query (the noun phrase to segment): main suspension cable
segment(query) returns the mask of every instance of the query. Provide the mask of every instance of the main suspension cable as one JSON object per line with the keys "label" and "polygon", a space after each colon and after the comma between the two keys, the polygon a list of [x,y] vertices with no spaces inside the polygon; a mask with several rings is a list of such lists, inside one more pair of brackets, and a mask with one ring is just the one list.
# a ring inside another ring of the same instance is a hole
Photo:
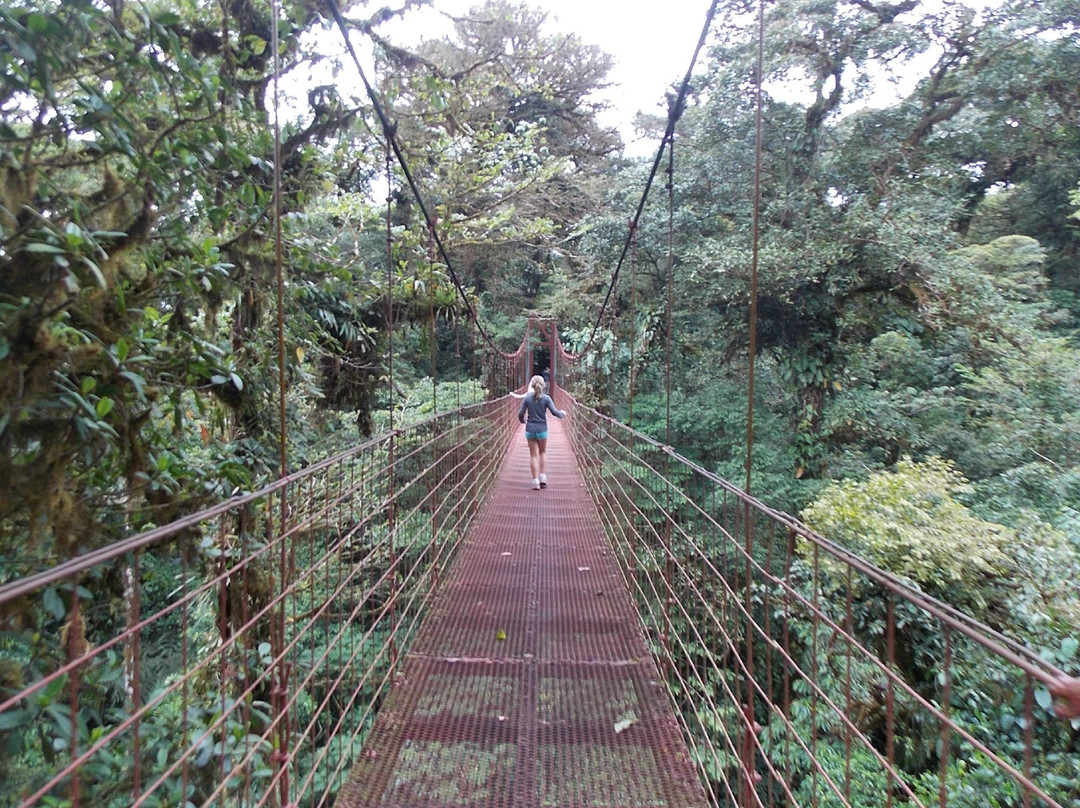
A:
{"label": "main suspension cable", "polygon": [[397,125],[389,120],[378,95],[369,81],[352,44],[347,25],[336,0],[327,0],[328,5],[343,36],[346,48],[352,58],[381,126],[406,180],[429,227],[440,255],[471,319],[475,322],[478,330],[487,344],[498,353],[505,353],[497,346],[479,321],[478,314],[472,305],[465,291],[464,286],[452,264],[447,250],[432,223],[435,221],[428,208],[413,176],[397,138]]}
{"label": "main suspension cable", "polygon": [[617,284],[620,271],[628,253],[650,192],[652,185],[657,174],[666,148],[672,139],[676,124],[683,112],[693,72],[712,25],[719,0],[712,0],[711,4],[687,70],[681,83],[674,103],[670,106],[667,125],[651,169],[624,242],[603,303],[586,344],[577,354],[584,354],[592,344]]}

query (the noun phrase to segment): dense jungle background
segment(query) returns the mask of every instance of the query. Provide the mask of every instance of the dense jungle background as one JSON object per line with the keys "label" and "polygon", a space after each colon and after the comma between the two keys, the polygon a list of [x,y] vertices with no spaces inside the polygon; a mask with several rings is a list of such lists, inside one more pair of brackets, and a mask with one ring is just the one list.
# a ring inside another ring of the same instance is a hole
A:
{"label": "dense jungle background", "polygon": [[[766,5],[755,494],[878,564],[1032,647],[1065,669],[1080,672],[1080,14],[1073,0],[1006,0],[992,10],[918,0],[784,0]],[[0,583],[263,485],[277,475],[277,367],[273,223],[272,61],[269,4],[260,0],[10,0],[0,8]],[[501,348],[517,348],[527,313],[555,317],[570,351],[586,345],[652,160],[625,156],[619,135],[597,122],[611,59],[581,36],[554,33],[540,9],[506,0],[489,0],[455,22],[453,35],[408,48],[380,32],[422,2],[341,4],[355,43],[376,53],[375,82],[472,304]],[[434,404],[477,397],[479,342],[421,216],[396,170],[387,191],[385,139],[323,1],[283,0],[281,16],[283,229],[285,247],[289,466],[297,469],[387,427],[429,414]],[[675,132],[673,287],[668,289],[668,210],[661,178],[638,229],[635,268],[626,267],[592,350],[579,401],[621,418],[740,485],[744,478],[755,119],[755,9],[724,0]],[[0,694],[54,666],[32,637],[61,630],[71,592],[53,592],[1,614]],[[63,747],[29,715],[0,715],[0,781],[27,782]],[[1046,767],[1074,800],[1080,729],[1065,722],[1047,742]],[[912,92],[884,106],[864,103],[873,89],[918,74]],[[1020,718],[972,703],[999,737],[1016,740]],[[950,805],[1014,805],[971,773],[972,794]],[[672,297],[671,424],[666,423],[666,303]],[[387,209],[392,239],[393,323],[387,323]],[[668,119],[641,114],[635,126],[658,141]],[[117,581],[98,580],[94,597],[123,601]],[[393,396],[388,383],[389,333],[394,332]],[[176,570],[160,559],[162,594]]]}

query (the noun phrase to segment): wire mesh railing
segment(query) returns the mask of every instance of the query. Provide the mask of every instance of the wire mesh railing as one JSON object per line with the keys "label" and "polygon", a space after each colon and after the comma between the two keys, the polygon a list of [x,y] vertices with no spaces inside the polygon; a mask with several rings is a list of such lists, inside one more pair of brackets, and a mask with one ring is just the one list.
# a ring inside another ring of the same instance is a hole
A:
{"label": "wire mesh railing", "polygon": [[0,806],[328,806],[347,775],[428,602],[500,466],[513,430],[512,409],[504,399],[478,404],[394,431],[253,493],[0,587]]}
{"label": "wire mesh railing", "polygon": [[[1063,808],[1080,804],[1075,728],[1052,714],[1048,687],[1065,675],[1031,651],[843,550],[791,517],[772,510],[672,450],[595,411],[576,406],[567,422],[576,454],[658,658],[678,718],[714,806],[1035,806]],[[560,407],[572,401],[560,390]]]}

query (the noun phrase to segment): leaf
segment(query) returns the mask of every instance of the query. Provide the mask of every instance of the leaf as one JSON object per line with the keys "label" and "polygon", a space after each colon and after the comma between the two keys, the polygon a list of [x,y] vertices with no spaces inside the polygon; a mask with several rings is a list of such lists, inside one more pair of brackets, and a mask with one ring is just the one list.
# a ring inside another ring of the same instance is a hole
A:
{"label": "leaf", "polygon": [[506,631],[503,629],[499,629],[496,634],[496,641],[506,641],[507,637]]}
{"label": "leaf", "polygon": [[36,242],[28,245],[23,249],[27,252],[38,253],[44,253],[56,255],[61,255],[65,253],[65,250],[53,244]]}
{"label": "leaf", "polygon": [[85,240],[82,229],[74,222],[68,222],[65,231],[69,248],[73,248],[81,246]]}
{"label": "leaf", "polygon": [[9,710],[0,714],[0,731],[9,731],[25,724],[28,720],[30,716],[29,711],[23,709],[18,710]]}
{"label": "leaf", "polygon": [[1039,706],[1048,711],[1052,710],[1053,698],[1049,691],[1045,688],[1040,687],[1035,690],[1035,699]]}
{"label": "leaf", "polygon": [[234,372],[230,372],[230,378],[235,387],[241,392],[244,388],[244,384],[241,378]]}
{"label": "leaf", "polygon": [[1080,650],[1080,640],[1074,637],[1066,637],[1061,644],[1062,655],[1067,659],[1071,659],[1076,656],[1078,650]]}
{"label": "leaf", "polygon": [[619,734],[626,730],[638,721],[636,714],[631,711],[620,720],[616,721],[614,725],[614,730],[616,734]]}
{"label": "leaf", "polygon": [[45,32],[48,27],[48,18],[43,14],[39,12],[32,12],[25,18],[25,24],[28,30],[35,34],[40,34]]}
{"label": "leaf", "polygon": [[43,690],[42,695],[46,702],[51,702],[61,695],[67,683],[68,678],[67,674],[63,674],[50,682]]}
{"label": "leaf", "polygon": [[129,370],[119,371],[117,375],[128,380],[135,388],[139,396],[144,397],[145,379],[140,375]]}
{"label": "leaf", "polygon": [[95,377],[88,376],[83,378],[81,385],[81,391],[84,395],[89,393],[95,389],[97,383]]}
{"label": "leaf", "polygon": [[62,599],[58,593],[55,587],[47,587],[42,594],[42,603],[45,610],[51,614],[54,618],[59,619],[63,618],[66,610]]}
{"label": "leaf", "polygon": [[108,285],[104,276],[97,264],[85,256],[81,256],[81,261],[90,271],[99,287],[104,290]]}
{"label": "leaf", "polygon": [[101,418],[105,418],[110,413],[114,406],[114,401],[108,397],[103,397],[98,400],[95,409],[97,415]]}
{"label": "leaf", "polygon": [[295,350],[296,357],[299,362],[303,362],[305,354],[303,347],[298,346]]}

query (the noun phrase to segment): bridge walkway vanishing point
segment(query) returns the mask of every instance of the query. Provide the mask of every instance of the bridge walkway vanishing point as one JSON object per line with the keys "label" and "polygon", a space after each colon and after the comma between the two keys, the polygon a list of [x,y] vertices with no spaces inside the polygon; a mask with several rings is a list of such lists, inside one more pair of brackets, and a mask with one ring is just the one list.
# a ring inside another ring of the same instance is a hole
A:
{"label": "bridge walkway vanishing point", "polygon": [[577,466],[561,422],[551,418],[547,458],[549,487],[533,491],[524,434],[514,437],[503,470],[445,580],[336,804],[347,808],[403,806],[588,806],[597,807],[706,806],[707,800],[646,643],[636,611]]}

